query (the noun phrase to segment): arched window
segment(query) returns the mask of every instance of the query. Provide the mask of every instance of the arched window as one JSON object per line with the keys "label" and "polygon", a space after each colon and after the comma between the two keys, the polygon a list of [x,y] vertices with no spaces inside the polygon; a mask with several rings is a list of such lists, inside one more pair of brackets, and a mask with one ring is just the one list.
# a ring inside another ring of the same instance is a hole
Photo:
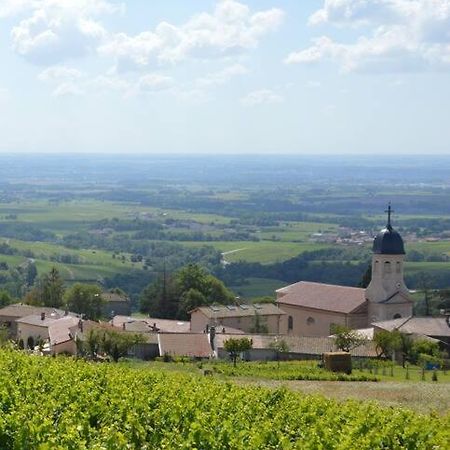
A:
{"label": "arched window", "polygon": [[387,260],[384,264],[384,272],[387,273],[391,273],[391,263],[388,261]]}
{"label": "arched window", "polygon": [[373,273],[378,273],[379,267],[379,261],[377,260],[376,259],[373,270],[375,272]]}
{"label": "arched window", "polygon": [[306,323],[307,321],[307,325],[309,325],[309,326],[314,324],[315,323],[315,319],[312,317],[308,317]]}
{"label": "arched window", "polygon": [[393,319],[398,319],[402,317],[401,314],[397,313],[393,316]]}
{"label": "arched window", "polygon": [[288,330],[293,330],[293,318],[292,316],[288,316]]}
{"label": "arched window", "polygon": [[398,275],[401,271],[401,264],[402,263],[398,262],[396,264],[396,272]]}

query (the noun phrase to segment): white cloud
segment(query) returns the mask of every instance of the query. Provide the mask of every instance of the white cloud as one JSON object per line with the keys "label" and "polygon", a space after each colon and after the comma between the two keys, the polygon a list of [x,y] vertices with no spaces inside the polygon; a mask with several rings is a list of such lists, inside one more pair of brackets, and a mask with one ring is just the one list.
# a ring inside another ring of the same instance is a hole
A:
{"label": "white cloud", "polygon": [[52,64],[73,57],[81,56],[96,48],[101,39],[105,37],[106,31],[100,23],[94,19],[98,16],[104,14],[111,14],[120,8],[105,0],[39,0],[26,2],[21,0],[20,12],[27,11],[27,17],[23,18],[11,31],[13,46],[16,52],[35,64]]}
{"label": "white cloud", "polygon": [[251,92],[241,99],[241,103],[245,106],[254,106],[264,104],[272,104],[284,102],[284,98],[280,95],[273,91],[268,89],[262,89],[255,91]]}
{"label": "white cloud", "polygon": [[140,92],[154,92],[166,90],[172,88],[174,84],[174,80],[168,76],[156,73],[148,74],[143,76],[138,80],[137,87]]}
{"label": "white cloud", "polygon": [[75,80],[81,78],[83,75],[83,73],[77,69],[71,67],[65,66],[51,66],[41,72],[38,76],[39,80],[44,81],[57,81],[62,79],[65,80]]}
{"label": "white cloud", "polygon": [[353,43],[342,43],[325,36],[314,39],[311,46],[302,50],[290,53],[285,60],[286,64],[299,63],[316,63],[327,59],[339,65],[344,72],[352,71],[373,72],[401,72],[444,69],[450,67],[450,0],[326,0],[323,7],[313,14],[309,21],[311,25],[330,25],[362,29],[366,32],[360,35]]}
{"label": "white cloud", "polygon": [[247,68],[240,64],[235,64],[230,66],[226,67],[222,70],[208,74],[204,77],[198,79],[195,84],[200,88],[204,87],[205,88],[223,85],[233,78],[239,76],[247,74],[248,72]]}
{"label": "white cloud", "polygon": [[277,29],[283,20],[284,14],[282,10],[275,8],[252,14],[247,6],[234,0],[219,0],[212,14],[204,12],[194,16],[181,26],[176,26],[163,21],[152,31],[145,31],[132,37],[124,33],[120,33],[110,36],[99,48],[100,54],[115,57],[118,70],[129,70],[156,64],[173,64],[189,57],[196,58],[214,58],[221,57],[247,49],[256,47],[263,36],[269,32]]}

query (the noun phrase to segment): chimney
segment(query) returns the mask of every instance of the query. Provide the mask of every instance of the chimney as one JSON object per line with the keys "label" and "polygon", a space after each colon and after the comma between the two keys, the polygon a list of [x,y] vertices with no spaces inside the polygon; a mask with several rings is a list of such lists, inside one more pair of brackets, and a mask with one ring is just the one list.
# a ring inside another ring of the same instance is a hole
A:
{"label": "chimney", "polygon": [[45,320],[46,316],[45,312],[41,312],[41,320],[44,321]]}

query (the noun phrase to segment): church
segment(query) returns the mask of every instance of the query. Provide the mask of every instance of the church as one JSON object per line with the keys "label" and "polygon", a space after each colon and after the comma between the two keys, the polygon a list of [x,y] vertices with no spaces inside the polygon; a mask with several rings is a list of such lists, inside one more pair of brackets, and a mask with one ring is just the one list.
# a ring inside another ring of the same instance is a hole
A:
{"label": "church", "polygon": [[342,325],[356,329],[366,328],[374,322],[410,317],[413,313],[413,301],[404,282],[404,262],[405,254],[403,238],[391,225],[391,208],[389,205],[387,223],[386,227],[379,232],[373,241],[372,270],[372,279],[367,289],[302,281],[276,290],[276,303],[287,315],[287,334],[301,336],[327,336],[332,334],[334,325]]}

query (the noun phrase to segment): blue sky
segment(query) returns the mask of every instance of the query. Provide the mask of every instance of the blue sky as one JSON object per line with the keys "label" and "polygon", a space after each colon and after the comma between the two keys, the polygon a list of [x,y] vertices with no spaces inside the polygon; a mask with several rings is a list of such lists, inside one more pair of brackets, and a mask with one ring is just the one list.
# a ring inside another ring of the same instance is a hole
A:
{"label": "blue sky", "polygon": [[241,0],[151,0],[0,0],[0,152],[218,153],[325,154],[450,154],[450,0]]}

